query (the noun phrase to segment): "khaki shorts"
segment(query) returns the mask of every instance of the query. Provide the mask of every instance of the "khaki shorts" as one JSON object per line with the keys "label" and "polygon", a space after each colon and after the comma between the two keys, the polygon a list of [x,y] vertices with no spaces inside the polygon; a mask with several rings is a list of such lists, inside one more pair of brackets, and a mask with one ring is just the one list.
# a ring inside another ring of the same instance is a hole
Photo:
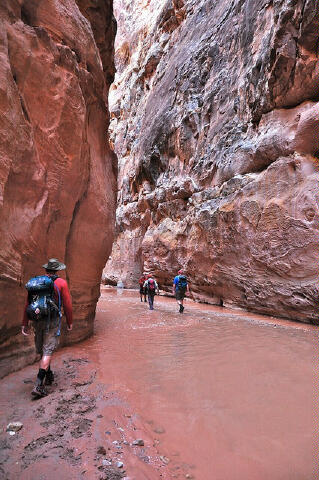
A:
{"label": "khaki shorts", "polygon": [[45,320],[41,320],[37,322],[33,322],[33,327],[35,334],[35,342],[36,352],[41,355],[51,356],[58,346],[60,337],[57,335],[59,327],[58,325],[58,321],[53,321],[50,325],[48,330],[48,322]]}
{"label": "khaki shorts", "polygon": [[178,290],[176,292],[176,300],[183,300],[185,297],[186,292]]}

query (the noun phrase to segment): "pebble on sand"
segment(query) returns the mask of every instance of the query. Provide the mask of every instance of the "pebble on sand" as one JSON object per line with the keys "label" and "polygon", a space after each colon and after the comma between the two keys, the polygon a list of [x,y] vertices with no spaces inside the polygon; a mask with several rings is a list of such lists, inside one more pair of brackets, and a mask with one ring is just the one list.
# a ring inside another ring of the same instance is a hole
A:
{"label": "pebble on sand", "polygon": [[8,424],[6,430],[8,432],[11,434],[10,432],[14,432],[14,433],[19,431],[23,426],[24,425],[20,422],[12,422]]}
{"label": "pebble on sand", "polygon": [[97,450],[97,454],[104,455],[106,454],[106,450],[103,446],[99,446]]}
{"label": "pebble on sand", "polygon": [[144,440],[142,439],[137,439],[133,441],[132,444],[134,446],[144,446]]}
{"label": "pebble on sand", "polygon": [[169,458],[164,456],[161,456],[159,457],[160,459],[163,463],[167,464],[171,461],[170,460]]}

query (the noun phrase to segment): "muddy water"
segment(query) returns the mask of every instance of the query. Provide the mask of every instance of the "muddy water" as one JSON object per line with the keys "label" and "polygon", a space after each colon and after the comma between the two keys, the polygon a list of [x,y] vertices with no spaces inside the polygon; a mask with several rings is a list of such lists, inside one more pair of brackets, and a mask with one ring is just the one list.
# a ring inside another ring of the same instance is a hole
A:
{"label": "muddy water", "polygon": [[273,320],[269,323],[262,317],[196,304],[188,300],[184,315],[178,315],[175,300],[156,296],[154,311],[149,311],[146,304],[139,302],[138,293],[105,289],[98,305],[95,337],[76,348],[95,362],[100,380],[121,392],[136,409],[153,432],[156,444],[169,466],[173,478],[184,478],[187,470],[189,477],[201,480],[308,480],[316,478],[314,442],[315,438],[314,397],[316,380],[314,374],[318,337],[316,327]]}

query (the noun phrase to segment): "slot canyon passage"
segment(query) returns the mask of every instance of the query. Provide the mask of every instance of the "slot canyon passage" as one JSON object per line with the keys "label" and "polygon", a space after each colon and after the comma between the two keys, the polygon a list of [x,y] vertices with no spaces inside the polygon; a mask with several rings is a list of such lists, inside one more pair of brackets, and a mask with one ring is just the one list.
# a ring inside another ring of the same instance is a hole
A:
{"label": "slot canyon passage", "polygon": [[[207,0],[2,0],[0,6],[0,230],[0,378],[2,428],[0,434],[0,476],[7,480],[106,479],[146,480],[184,478],[200,480],[313,480],[317,479],[316,425],[318,329],[318,160],[319,152],[318,64],[319,0],[238,0],[218,2]],[[20,335],[27,279],[42,272],[41,265],[53,256],[67,264],[66,275],[73,301],[74,329],[67,334],[64,321],[60,349],[52,360],[56,378],[46,397],[31,402],[30,393],[36,370],[33,338]],[[155,311],[149,311],[136,290],[141,272],[153,272],[164,296],[155,297]],[[192,291],[183,315],[178,314],[175,300],[169,297],[174,276],[181,267],[185,270]],[[5,431],[8,423],[19,421],[24,425],[18,432]],[[100,285],[101,276],[104,285],[124,284],[130,291]]]}

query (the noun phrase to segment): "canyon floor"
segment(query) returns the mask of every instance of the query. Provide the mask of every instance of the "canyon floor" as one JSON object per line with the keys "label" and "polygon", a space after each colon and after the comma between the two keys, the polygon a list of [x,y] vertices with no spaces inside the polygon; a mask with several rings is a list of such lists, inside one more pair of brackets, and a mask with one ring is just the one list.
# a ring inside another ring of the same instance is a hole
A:
{"label": "canyon floor", "polygon": [[[314,431],[315,354],[318,337],[318,327],[204,305],[187,300],[184,315],[178,315],[175,300],[163,296],[155,297],[155,311],[149,311],[146,303],[141,302],[137,292],[104,288],[98,305],[94,337],[85,342],[56,352],[53,365],[57,377],[46,398],[31,401],[30,394],[37,368],[34,364],[0,381],[1,441],[0,477],[9,480],[95,479],[100,480],[154,480],[158,479],[235,480],[309,480],[315,478]],[[7,423],[20,421],[24,427],[12,436],[6,430]]]}
{"label": "canyon floor", "polygon": [[[76,349],[66,349],[56,354],[55,363],[56,382],[48,388],[49,396],[36,400],[29,398],[36,370],[35,366],[27,367],[18,373],[9,376],[1,383],[1,416],[4,422],[0,438],[1,457],[0,464],[0,477],[9,480],[19,479],[30,480],[47,480],[94,479],[117,480],[122,478],[131,479],[144,479],[171,478],[167,472],[165,463],[160,459],[152,437],[141,421],[138,413],[107,385],[98,381],[95,366],[85,355],[77,356]],[[12,437],[6,431],[6,423],[21,421],[24,427]],[[144,445],[132,445],[134,440],[143,439]]]}

